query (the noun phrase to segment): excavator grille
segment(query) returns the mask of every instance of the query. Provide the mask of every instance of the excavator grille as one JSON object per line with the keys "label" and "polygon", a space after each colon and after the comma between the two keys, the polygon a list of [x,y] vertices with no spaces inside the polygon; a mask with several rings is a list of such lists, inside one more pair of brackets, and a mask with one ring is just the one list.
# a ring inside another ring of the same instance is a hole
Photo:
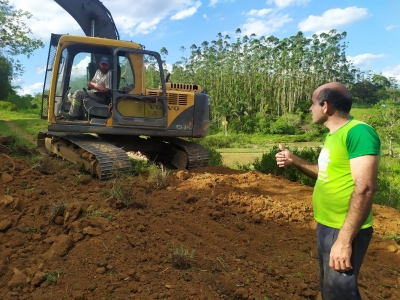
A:
{"label": "excavator grille", "polygon": [[[170,105],[176,105],[187,106],[188,100],[188,96],[187,94],[173,93],[167,93],[167,104]],[[158,91],[150,91],[147,93],[151,96],[161,96],[162,93]]]}

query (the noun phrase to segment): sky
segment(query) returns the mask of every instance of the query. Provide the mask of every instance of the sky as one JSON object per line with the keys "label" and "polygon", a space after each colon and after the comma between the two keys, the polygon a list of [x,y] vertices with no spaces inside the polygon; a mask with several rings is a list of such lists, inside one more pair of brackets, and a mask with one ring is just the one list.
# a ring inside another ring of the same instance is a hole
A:
{"label": "sky", "polygon": [[[400,0],[338,0],[334,1],[316,0],[137,0],[102,0],[103,3],[111,13],[122,40],[132,41],[144,45],[147,50],[159,51],[163,46],[168,50],[167,63],[171,65],[184,56],[188,57],[192,43],[198,46],[204,41],[210,42],[216,38],[218,33],[227,34],[236,41],[237,36],[236,28],[241,28],[241,36],[255,34],[259,37],[272,35],[280,39],[292,36],[301,30],[307,38],[314,34],[335,29],[339,32],[346,31],[348,46],[346,54],[355,66],[366,72],[370,71],[400,80]],[[14,79],[13,84],[20,86],[19,95],[42,93],[50,33],[83,35],[83,31],[71,16],[52,0],[9,0],[10,4],[15,8],[30,12],[34,16],[25,22],[32,30],[31,37],[40,38],[45,43],[45,47],[35,51],[29,59],[22,56],[17,57],[25,67],[24,75]],[[180,50],[183,45],[187,49],[184,53]]]}

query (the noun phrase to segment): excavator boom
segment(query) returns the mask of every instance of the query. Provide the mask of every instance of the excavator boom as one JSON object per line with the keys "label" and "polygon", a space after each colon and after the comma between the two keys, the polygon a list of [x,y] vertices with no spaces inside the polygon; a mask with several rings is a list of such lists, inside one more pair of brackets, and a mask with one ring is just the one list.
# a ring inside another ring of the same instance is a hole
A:
{"label": "excavator boom", "polygon": [[107,8],[98,0],[53,0],[58,4],[74,18],[80,26],[84,32],[86,36],[91,36],[111,39],[115,39],[119,40],[119,34],[111,14]]}

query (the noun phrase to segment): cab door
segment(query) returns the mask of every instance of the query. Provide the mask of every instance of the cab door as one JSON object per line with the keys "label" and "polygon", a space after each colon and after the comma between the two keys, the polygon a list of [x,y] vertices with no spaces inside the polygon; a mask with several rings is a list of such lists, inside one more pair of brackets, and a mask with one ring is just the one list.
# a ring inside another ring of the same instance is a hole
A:
{"label": "cab door", "polygon": [[[121,49],[117,49],[114,56],[117,76],[113,76],[114,86],[118,87],[113,92],[113,127],[122,127],[133,126],[137,127],[167,129],[167,108],[165,88],[165,82],[160,55],[155,52],[143,50]],[[157,91],[154,96],[146,95],[146,89]]]}

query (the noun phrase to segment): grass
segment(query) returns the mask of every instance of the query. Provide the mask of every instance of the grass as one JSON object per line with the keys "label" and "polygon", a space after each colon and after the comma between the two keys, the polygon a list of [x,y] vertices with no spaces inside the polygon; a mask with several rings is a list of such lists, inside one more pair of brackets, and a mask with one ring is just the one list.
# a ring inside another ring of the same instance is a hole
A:
{"label": "grass", "polygon": [[86,209],[88,210],[84,210],[84,211],[89,219],[92,219],[99,216],[100,217],[102,217],[108,220],[111,220],[113,216],[112,214],[106,211],[104,211],[100,209]]}
{"label": "grass", "polygon": [[145,208],[147,205],[147,201],[144,199],[135,198],[133,195],[134,185],[135,181],[131,177],[124,174],[120,174],[115,176],[109,194],[111,198],[117,201],[121,201],[126,207],[135,208]]}
{"label": "grass", "polygon": [[51,272],[47,272],[46,276],[45,281],[48,281],[53,283],[57,283],[58,277],[63,273],[62,269],[56,269],[56,270]]}
{"label": "grass", "polygon": [[193,249],[191,252],[182,245],[178,246],[180,247],[175,248],[171,254],[170,255],[170,259],[174,268],[183,270],[188,269],[192,266],[192,262],[196,249]]}
{"label": "grass", "polygon": [[148,177],[148,182],[152,184],[154,188],[159,189],[165,188],[168,184],[167,179],[170,173],[170,171],[166,169],[161,165],[162,166],[159,166],[155,164],[151,164],[148,169],[149,174]]}
{"label": "grass", "polygon": [[386,235],[382,236],[382,239],[385,240],[393,240],[397,242],[398,240],[400,243],[400,235],[398,234],[392,234],[390,235]]}
{"label": "grass", "polygon": [[32,136],[36,136],[39,131],[47,129],[47,120],[41,119],[37,114],[31,113],[24,111],[0,111],[0,119],[11,120],[19,127]]}

